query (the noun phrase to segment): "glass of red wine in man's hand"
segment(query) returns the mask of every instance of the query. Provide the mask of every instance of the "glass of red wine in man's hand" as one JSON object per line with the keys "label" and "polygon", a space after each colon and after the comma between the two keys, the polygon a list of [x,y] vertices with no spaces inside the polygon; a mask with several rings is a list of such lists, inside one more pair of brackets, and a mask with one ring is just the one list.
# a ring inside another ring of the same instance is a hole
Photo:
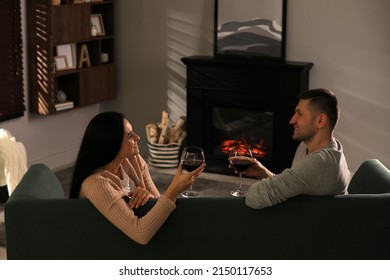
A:
{"label": "glass of red wine in man's hand", "polygon": [[235,147],[231,150],[229,158],[230,158],[230,162],[233,166],[235,170],[239,173],[239,186],[237,190],[230,191],[232,196],[240,197],[244,197],[246,193],[246,192],[242,190],[242,172],[243,172],[248,169],[251,164],[250,160],[249,159],[253,157],[251,149],[248,147],[243,145],[241,146],[237,146]]}
{"label": "glass of red wine in man's hand", "polygon": [[[205,158],[204,153],[202,148],[196,147],[186,147],[183,151],[181,157],[181,162],[183,169],[187,171],[188,172],[192,172],[204,163],[205,163]],[[190,188],[182,193],[183,198],[184,197],[191,197],[196,196],[199,194],[197,191],[193,190],[193,183],[192,181]]]}

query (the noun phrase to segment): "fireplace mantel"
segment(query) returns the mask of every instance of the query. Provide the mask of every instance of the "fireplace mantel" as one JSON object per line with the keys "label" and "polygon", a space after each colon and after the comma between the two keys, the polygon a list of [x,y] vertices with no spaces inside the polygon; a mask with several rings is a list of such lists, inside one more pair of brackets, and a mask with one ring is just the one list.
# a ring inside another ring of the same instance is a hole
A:
{"label": "fireplace mantel", "polygon": [[227,168],[227,160],[213,155],[209,139],[212,129],[211,112],[213,104],[220,101],[224,103],[232,102],[230,106],[238,108],[242,106],[254,108],[266,103],[274,112],[274,160],[265,163],[276,172],[281,172],[285,167],[290,167],[297,144],[291,137],[292,131],[289,121],[294,111],[297,101],[297,94],[309,88],[309,72],[314,64],[306,62],[265,62],[257,60],[196,56],[182,58],[183,63],[187,66],[187,144],[204,148],[208,164],[205,171],[227,174],[232,173]]}
{"label": "fireplace mantel", "polygon": [[294,95],[308,88],[309,80],[309,72],[313,65],[312,63],[300,62],[288,62],[284,63],[264,62],[256,60],[240,59],[229,59],[208,57],[196,56],[182,58],[182,62],[187,66],[187,88],[217,89],[234,90],[253,92],[258,90],[260,81],[262,90],[273,92],[277,91],[281,94]]}

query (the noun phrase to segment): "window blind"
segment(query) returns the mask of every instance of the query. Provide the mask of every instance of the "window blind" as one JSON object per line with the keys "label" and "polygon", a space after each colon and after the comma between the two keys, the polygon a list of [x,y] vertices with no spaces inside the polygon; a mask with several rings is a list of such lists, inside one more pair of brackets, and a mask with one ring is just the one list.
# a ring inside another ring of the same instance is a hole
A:
{"label": "window blind", "polygon": [[0,41],[0,122],[3,121],[23,116],[25,110],[24,99],[23,72],[23,61],[21,29],[21,15],[20,0],[0,0],[0,30],[3,38]]}

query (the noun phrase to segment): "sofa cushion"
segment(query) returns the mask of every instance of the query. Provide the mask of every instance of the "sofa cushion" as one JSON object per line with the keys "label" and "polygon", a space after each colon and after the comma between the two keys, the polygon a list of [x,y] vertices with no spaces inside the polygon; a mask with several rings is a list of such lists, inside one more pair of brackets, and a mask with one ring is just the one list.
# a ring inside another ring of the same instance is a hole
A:
{"label": "sofa cushion", "polygon": [[350,182],[348,189],[348,194],[375,194],[390,193],[390,172],[379,160],[375,159],[369,159],[364,161],[353,176]]}

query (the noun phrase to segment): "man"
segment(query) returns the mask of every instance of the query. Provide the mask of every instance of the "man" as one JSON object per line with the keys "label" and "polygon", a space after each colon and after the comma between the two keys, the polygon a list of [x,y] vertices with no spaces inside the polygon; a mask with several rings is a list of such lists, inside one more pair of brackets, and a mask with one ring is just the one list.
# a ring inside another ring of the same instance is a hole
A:
{"label": "man", "polygon": [[251,165],[245,174],[252,177],[256,177],[262,180],[253,184],[248,191],[246,197],[246,202],[247,206],[258,209],[275,205],[292,197],[300,195],[323,195],[346,194],[350,175],[343,151],[341,143],[333,137],[333,132],[338,120],[339,114],[338,101],[334,94],[325,89],[313,89],[302,93],[297,97],[300,99],[290,123],[294,128],[293,139],[301,141],[296,151],[291,168],[285,170],[277,176],[255,159],[251,159]]}

